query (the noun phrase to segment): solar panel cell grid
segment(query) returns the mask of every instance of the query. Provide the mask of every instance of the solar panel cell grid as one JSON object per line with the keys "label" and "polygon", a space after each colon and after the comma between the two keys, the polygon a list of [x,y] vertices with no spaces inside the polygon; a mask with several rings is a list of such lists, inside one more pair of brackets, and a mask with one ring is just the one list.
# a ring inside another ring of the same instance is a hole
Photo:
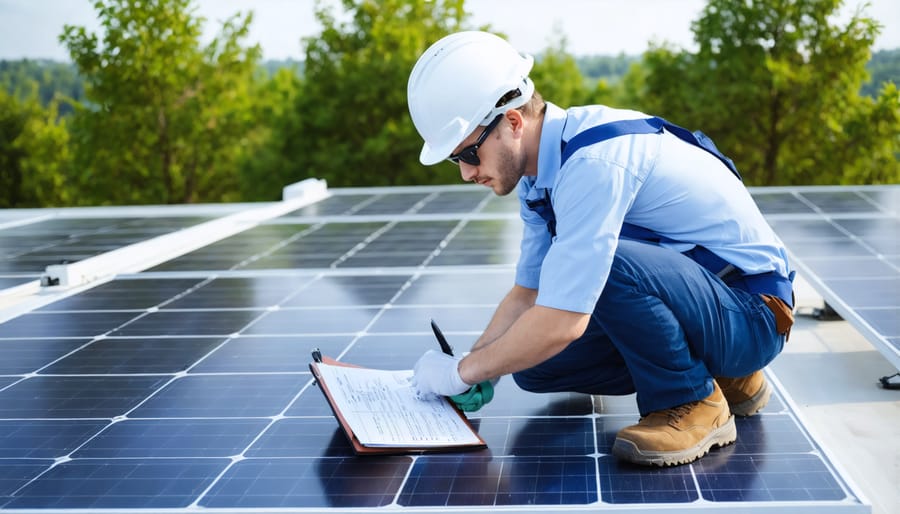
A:
{"label": "solar panel cell grid", "polygon": [[208,218],[201,217],[155,217],[151,218],[64,218],[50,219],[4,228],[0,225],[0,272],[43,272],[46,266],[69,262],[76,262],[109,251],[203,222]]}
{"label": "solar panel cell grid", "polygon": [[[900,187],[863,188],[803,190],[756,194],[755,199],[767,199],[761,206],[763,212],[790,252],[794,264],[806,278],[813,283],[831,307],[852,323],[896,366],[900,369],[900,346],[896,343],[900,335],[900,240],[896,236],[900,231]],[[766,211],[766,204],[789,204],[797,200],[814,211],[806,214],[784,214],[783,210]]]}
{"label": "solar panel cell grid", "polygon": [[201,457],[229,457],[240,454],[269,423],[267,419],[134,419],[114,423],[91,439],[72,454],[73,458],[156,458]]}
{"label": "solar panel cell grid", "polygon": [[181,508],[189,506],[196,496],[198,490],[204,490],[230,462],[226,459],[181,459],[116,459],[104,460],[76,459],[52,467],[36,479],[29,482],[18,491],[4,507],[12,509],[40,508],[91,509],[118,508]]}
{"label": "solar panel cell grid", "polygon": [[66,312],[38,312],[25,314],[0,325],[0,339],[5,338],[34,337],[57,339],[62,338],[73,338],[93,337],[110,332],[136,316],[135,312],[124,311],[88,312]]}
{"label": "solar panel cell grid", "polygon": [[229,339],[193,367],[192,372],[207,373],[307,372],[312,349],[319,348],[327,355],[339,355],[353,340],[356,335],[333,336],[311,335],[292,335],[288,337],[265,337],[243,336]]}
{"label": "solar panel cell grid", "polygon": [[39,371],[43,374],[67,375],[84,374],[150,374],[175,373],[186,370],[200,358],[222,344],[222,338],[120,338],[110,337],[94,341],[78,351],[51,364]]}
{"label": "solar panel cell grid", "polygon": [[72,296],[44,307],[40,311],[68,311],[104,309],[114,306],[118,309],[125,310],[133,309],[142,310],[163,304],[201,284],[201,279],[183,279],[181,280],[168,280],[161,282],[133,280],[129,281],[114,281],[94,287],[86,294]]}
{"label": "solar panel cell grid", "polygon": [[678,504],[698,501],[700,497],[694,484],[691,470],[686,467],[679,467],[659,469],[647,469],[621,462],[611,457],[599,458],[599,469],[598,474],[603,501],[612,504],[643,504],[666,503]]}
{"label": "solar panel cell grid", "polygon": [[275,416],[281,413],[309,380],[309,376],[301,374],[253,374],[243,375],[233,374],[231,375],[194,375],[176,378],[141,404],[130,416],[141,418],[180,418],[201,417],[224,418],[259,417]]}
{"label": "solar panel cell grid", "polygon": [[[664,469],[639,468],[618,462],[608,454],[616,431],[638,419],[633,396],[596,398],[577,393],[532,394],[519,389],[510,376],[498,382],[495,400],[469,418],[488,443],[486,450],[458,454],[362,458],[355,456],[307,369],[312,347],[345,361],[377,368],[409,369],[424,349],[437,347],[427,323],[435,318],[458,352],[470,347],[512,281],[519,226],[510,205],[480,191],[439,190],[417,193],[334,195],[317,209],[303,208],[289,216],[344,215],[315,223],[273,223],[252,229],[136,276],[123,277],[0,324],[0,378],[0,508],[54,511],[121,509],[223,510],[387,508],[393,510],[454,506],[464,510],[486,512],[500,506],[538,512],[553,510],[605,511],[620,506],[731,512],[740,501],[764,511],[814,506],[818,512],[861,505],[801,425],[778,389],[761,415],[737,421],[739,441],[691,465]],[[880,238],[853,223],[820,225],[826,238]],[[872,197],[810,196],[801,206],[817,205],[872,204]],[[415,219],[415,214],[467,212],[497,212],[497,219]],[[393,222],[367,221],[366,215],[405,212]],[[787,212],[792,203],[775,194],[767,200]],[[172,276],[162,270],[193,270]]]}
{"label": "solar panel cell grid", "polygon": [[429,198],[419,210],[415,211],[419,214],[450,213],[462,213],[477,212],[482,204],[486,203],[490,196],[489,194],[483,191],[456,191],[454,192],[446,192],[440,193]]}
{"label": "solar panel cell grid", "polygon": [[[498,383],[496,400],[471,417],[489,444],[489,450],[452,456],[355,458],[305,368],[312,345],[364,365],[406,368],[422,349],[434,345],[426,320],[438,316],[452,342],[465,348],[487,320],[491,308],[458,304],[469,288],[510,278],[510,271],[494,273],[368,276],[266,277],[197,281],[181,279],[124,280],[84,293],[82,299],[69,305],[89,305],[99,310],[47,312],[36,316],[125,314],[138,319],[122,328],[143,326],[141,337],[105,337],[89,343],[74,340],[33,365],[41,367],[64,351],[79,350],[0,392],[0,432],[7,448],[33,447],[10,455],[18,458],[69,455],[71,462],[19,465],[24,470],[43,468],[39,478],[13,482],[17,490],[8,507],[40,506],[45,508],[184,507],[196,503],[208,507],[316,507],[396,505],[403,506],[584,505],[621,502],[688,503],[704,495],[690,482],[681,481],[688,469],[644,472],[623,470],[607,456],[615,431],[635,420],[634,402],[623,399],[616,415],[596,410],[590,396],[573,393],[537,395],[519,390],[509,377]],[[737,455],[779,454],[807,456],[813,449],[792,417],[778,414],[784,407],[777,400],[745,430],[752,433],[728,451]],[[325,291],[322,306],[274,310],[156,310],[152,307],[165,292],[183,300],[220,280],[224,291],[249,290],[237,297],[259,299],[267,308],[274,299],[295,299]],[[173,324],[196,331],[243,332],[258,326],[251,318],[287,314],[272,326],[334,335],[289,337],[241,336],[236,338],[171,336]],[[150,312],[101,310],[116,307],[128,284],[136,287]],[[845,497],[827,482],[809,488],[813,497]],[[744,485],[741,494],[781,498],[785,496]],[[224,313],[227,317],[197,320],[196,313]],[[86,332],[105,332],[87,316]],[[434,289],[457,283],[446,298]],[[432,308],[410,300],[421,296],[435,302]],[[159,314],[186,316],[183,320],[155,318]],[[639,486],[629,485],[629,473],[640,477]],[[36,434],[22,441],[21,434],[29,427]],[[223,329],[217,319],[238,320]],[[389,303],[406,295],[410,305]],[[127,475],[108,476],[109,467]],[[258,294],[269,287],[278,294]],[[151,484],[150,476],[167,475]],[[38,404],[22,399],[46,398]],[[710,496],[726,494],[714,488]]]}
{"label": "solar panel cell grid", "polygon": [[170,379],[165,376],[128,375],[124,376],[38,376],[19,381],[0,391],[0,419],[90,419],[111,418],[122,415],[139,404]]}
{"label": "solar panel cell grid", "polygon": [[14,375],[30,373],[41,369],[76,349],[89,343],[91,339],[0,339],[0,375]]}
{"label": "solar panel cell grid", "polygon": [[859,193],[851,191],[817,191],[812,192],[801,192],[798,196],[810,203],[819,211],[826,214],[843,214],[857,212],[870,212],[874,210],[875,206],[869,198]]}
{"label": "solar panel cell grid", "polygon": [[13,494],[40,474],[49,468],[52,463],[50,460],[26,459],[11,459],[4,462],[0,469],[0,507],[5,507],[9,502]]}
{"label": "solar panel cell grid", "polygon": [[224,277],[200,283],[194,281],[198,286],[189,290],[185,290],[185,293],[160,307],[164,309],[220,309],[261,307],[278,305],[286,298],[296,293],[309,283],[311,278],[305,277],[279,276],[270,278],[264,277],[245,278],[239,277]]}
{"label": "solar panel cell grid", "polygon": [[54,459],[61,455],[69,454],[105,427],[108,423],[103,420],[1,420],[0,425],[0,459]]}
{"label": "solar panel cell grid", "polygon": [[339,458],[302,459],[282,458],[269,460],[249,459],[238,462],[232,466],[201,500],[198,505],[209,508],[321,508],[382,507],[391,504],[408,471],[411,461],[409,457],[385,457],[374,460]]}
{"label": "solar panel cell grid", "polygon": [[370,215],[389,214],[393,215],[400,214],[413,210],[419,202],[424,200],[422,195],[398,193],[398,194],[387,193],[378,195],[366,202],[355,210],[354,214],[359,215]]}
{"label": "solar panel cell grid", "polygon": [[185,269],[224,270],[241,267],[248,259],[275,250],[281,245],[303,235],[309,227],[305,225],[263,225],[245,231],[194,251],[182,257],[171,260],[154,267],[150,271],[176,271]]}
{"label": "solar panel cell grid", "polygon": [[141,316],[134,321],[111,332],[112,336],[226,336],[238,332],[252,321],[266,314],[265,310],[240,310],[236,309],[224,310],[168,310],[151,312]]}
{"label": "solar panel cell grid", "polygon": [[360,207],[372,199],[372,196],[367,194],[343,194],[341,195],[334,195],[305,207],[291,212],[285,215],[285,217],[293,217],[297,216],[310,217],[336,215],[351,215]]}

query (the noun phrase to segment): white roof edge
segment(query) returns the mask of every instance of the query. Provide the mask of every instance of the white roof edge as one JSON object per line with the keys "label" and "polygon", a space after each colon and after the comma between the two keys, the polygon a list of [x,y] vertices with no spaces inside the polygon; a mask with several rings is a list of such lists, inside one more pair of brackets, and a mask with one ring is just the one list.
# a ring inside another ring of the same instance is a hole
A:
{"label": "white roof edge", "polygon": [[136,273],[253,227],[265,221],[329,197],[325,181],[317,179],[308,179],[285,187],[283,192],[284,198],[281,202],[267,203],[262,206],[239,212],[191,227],[143,241],[74,263],[48,266],[41,278],[41,284],[48,288],[68,289],[123,273]]}

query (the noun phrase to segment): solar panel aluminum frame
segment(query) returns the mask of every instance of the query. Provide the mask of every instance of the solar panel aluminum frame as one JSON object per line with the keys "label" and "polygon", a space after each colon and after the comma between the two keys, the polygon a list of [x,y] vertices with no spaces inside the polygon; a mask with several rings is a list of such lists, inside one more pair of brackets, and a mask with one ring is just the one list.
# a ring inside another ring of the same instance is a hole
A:
{"label": "solar panel aluminum frame", "polygon": [[889,343],[882,333],[874,328],[837,294],[814,272],[800,259],[795,258],[791,255],[794,264],[800,271],[804,277],[823,298],[824,302],[855,328],[895,367],[900,371],[900,348]]}
{"label": "solar panel aluminum frame", "polygon": [[[900,185],[861,185],[857,186],[803,186],[753,187],[749,188],[751,194],[788,194],[794,197],[798,204],[806,205],[809,209],[808,213],[782,214],[763,212],[767,219],[782,221],[794,220],[801,221],[816,221],[823,220],[839,223],[843,220],[863,218],[872,219],[900,219],[900,204],[896,200],[900,195]],[[866,318],[829,286],[828,280],[815,271],[804,259],[791,250],[792,243],[789,239],[785,244],[792,264],[823,299],[825,303],[863,335],[884,358],[900,371],[900,345],[890,342],[885,335],[867,322]],[[865,197],[871,206],[871,211],[849,212],[824,211],[802,195],[827,194],[838,193],[853,193]],[[881,255],[874,251],[874,255],[900,275],[896,261],[896,255]],[[879,193],[894,194],[894,202],[878,203],[870,196]]]}
{"label": "solar panel aluminum frame", "polygon": [[303,207],[327,197],[324,181],[306,181],[289,186],[289,199],[245,210],[185,229],[134,244],[74,263],[48,266],[41,280],[43,286],[66,288],[85,284],[121,273],[135,273],[248,229],[270,219]]}

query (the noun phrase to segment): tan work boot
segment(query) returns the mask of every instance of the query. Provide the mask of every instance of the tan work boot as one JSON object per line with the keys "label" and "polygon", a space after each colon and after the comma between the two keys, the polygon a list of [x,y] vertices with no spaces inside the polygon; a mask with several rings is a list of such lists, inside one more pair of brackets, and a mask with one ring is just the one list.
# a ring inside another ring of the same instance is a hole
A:
{"label": "tan work boot", "polygon": [[723,446],[733,443],[736,439],[736,428],[726,400],[720,388],[716,383],[713,393],[706,399],[651,413],[641,419],[638,424],[624,428],[618,432],[612,448],[612,453],[619,458],[638,464],[665,466],[689,463],[703,456],[714,446]]}
{"label": "tan work boot", "polygon": [[771,389],[761,369],[745,377],[735,378],[716,377],[716,381],[720,386],[733,414],[744,417],[754,415],[766,406],[770,398]]}

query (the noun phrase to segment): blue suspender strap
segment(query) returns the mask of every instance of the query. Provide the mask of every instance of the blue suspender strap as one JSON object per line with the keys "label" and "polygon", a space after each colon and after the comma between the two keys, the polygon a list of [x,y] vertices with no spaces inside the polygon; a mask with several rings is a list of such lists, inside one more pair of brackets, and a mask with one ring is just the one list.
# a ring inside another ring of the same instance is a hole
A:
{"label": "blue suspender strap", "polygon": [[[592,127],[575,135],[568,141],[561,141],[561,166],[580,148],[623,135],[661,133],[663,128],[682,140],[707,151],[722,161],[738,179],[742,179],[732,160],[720,152],[710,138],[699,131],[692,132],[658,117],[617,121]],[[793,297],[792,288],[793,272],[786,278],[773,271],[754,275],[745,275],[738,269],[706,248],[698,245],[684,254],[720,278],[728,285],[750,293],[777,296],[793,309]],[[551,237],[556,236],[556,222],[549,190],[545,190],[543,198],[525,201],[528,207],[546,221]],[[620,237],[659,244],[661,242],[678,242],[648,229],[625,222],[622,227]]]}
{"label": "blue suspender strap", "polygon": [[[702,246],[697,246],[683,253],[690,258],[708,270],[722,278],[728,273],[737,269],[719,256]],[[626,222],[624,222],[620,231],[621,238],[658,244],[662,242],[675,243],[679,242],[664,236],[643,227]],[[545,192],[545,197],[537,200],[526,200],[527,206],[545,221],[552,238],[556,236],[556,222],[549,196],[549,192]]]}
{"label": "blue suspender strap", "polygon": [[693,132],[658,117],[651,117],[642,119],[622,120],[594,126],[573,136],[570,140],[561,142],[562,155],[561,160],[561,166],[579,149],[605,140],[623,135],[634,134],[648,134],[661,132],[663,128],[683,141],[705,150],[713,155],[723,162],[738,179],[743,180],[732,160],[720,152],[710,138],[700,131]]}
{"label": "blue suspender strap", "polygon": [[657,117],[642,119],[622,120],[594,126],[575,135],[568,141],[562,141],[561,166],[579,149],[615,137],[632,134],[649,134],[661,132],[665,121]]}
{"label": "blue suspender strap", "polygon": [[728,167],[731,172],[742,182],[742,178],[732,160],[720,152],[710,138],[700,131],[696,131],[692,132],[679,126],[670,123],[665,120],[665,128],[674,135],[686,142],[690,143],[703,149],[715,156]]}
{"label": "blue suspender strap", "polygon": [[556,236],[556,225],[555,214],[553,210],[549,190],[544,190],[545,194],[544,197],[536,200],[526,200],[526,204],[528,208],[537,214],[546,222],[548,230],[552,238]]}

